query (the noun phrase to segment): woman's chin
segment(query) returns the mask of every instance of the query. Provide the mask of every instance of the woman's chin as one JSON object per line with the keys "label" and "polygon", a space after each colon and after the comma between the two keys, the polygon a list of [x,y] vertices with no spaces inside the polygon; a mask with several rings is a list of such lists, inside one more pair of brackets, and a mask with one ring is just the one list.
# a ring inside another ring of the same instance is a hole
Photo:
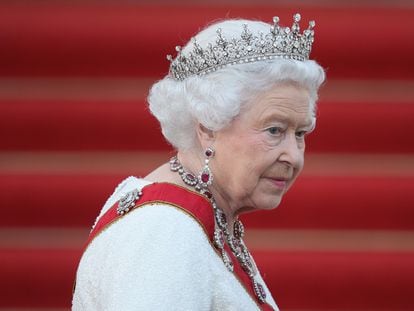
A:
{"label": "woman's chin", "polygon": [[272,210],[278,207],[280,204],[282,200],[285,191],[281,191],[277,193],[268,194],[270,193],[264,194],[263,194],[260,201],[258,201],[257,208],[254,210]]}
{"label": "woman's chin", "polygon": [[248,206],[244,207],[239,210],[239,214],[242,214],[257,211],[270,211],[277,208],[280,205],[282,198],[283,197],[279,196],[275,199],[274,197],[273,199],[266,202],[261,202],[261,204],[258,204],[254,206]]}
{"label": "woman's chin", "polygon": [[278,199],[276,200],[274,200],[270,203],[261,207],[260,210],[272,210],[277,208],[280,204],[282,200],[282,197],[278,197]]}

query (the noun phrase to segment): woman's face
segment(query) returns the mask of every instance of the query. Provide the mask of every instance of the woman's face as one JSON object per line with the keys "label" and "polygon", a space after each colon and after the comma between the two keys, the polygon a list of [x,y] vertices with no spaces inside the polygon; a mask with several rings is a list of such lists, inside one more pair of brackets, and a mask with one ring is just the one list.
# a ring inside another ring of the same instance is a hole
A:
{"label": "woman's face", "polygon": [[248,105],[228,127],[216,133],[215,140],[212,146],[216,150],[215,155],[210,164],[214,177],[213,188],[226,203],[230,204],[231,209],[237,213],[255,209],[271,209],[278,206],[282,197],[294,181],[302,169],[304,163],[305,137],[314,127],[312,112],[309,102],[309,93],[305,88],[290,84],[283,84],[263,93],[255,101]]}

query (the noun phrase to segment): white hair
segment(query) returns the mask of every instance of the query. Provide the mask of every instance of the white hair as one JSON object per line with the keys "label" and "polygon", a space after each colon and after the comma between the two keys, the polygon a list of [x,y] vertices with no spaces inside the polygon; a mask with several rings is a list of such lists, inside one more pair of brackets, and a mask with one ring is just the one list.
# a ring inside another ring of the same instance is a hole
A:
{"label": "white hair", "polygon": [[[310,104],[315,116],[318,89],[325,79],[324,69],[313,60],[301,61],[285,59],[274,59],[242,64],[230,65],[211,73],[201,76],[196,75],[188,77],[182,81],[176,81],[171,76],[167,76],[153,85],[148,96],[150,110],[160,123],[164,137],[177,149],[182,150],[194,148],[197,142],[196,137],[196,127],[198,123],[211,130],[218,131],[229,125],[245,105],[250,102],[261,93],[278,84],[293,83],[307,89],[310,96]],[[227,38],[240,36],[243,24],[247,24],[250,31],[256,33],[269,31],[270,25],[259,21],[241,20],[228,20],[211,25],[199,33],[195,37],[199,45],[204,48],[210,43],[214,43],[217,37],[216,29],[221,28],[223,36]],[[193,45],[190,41],[183,49],[184,55]]]}

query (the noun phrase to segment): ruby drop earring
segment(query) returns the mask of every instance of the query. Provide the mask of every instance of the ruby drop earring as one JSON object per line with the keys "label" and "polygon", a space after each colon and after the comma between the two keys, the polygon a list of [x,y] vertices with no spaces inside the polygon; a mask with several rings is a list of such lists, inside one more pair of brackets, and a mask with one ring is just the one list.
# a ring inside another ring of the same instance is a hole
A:
{"label": "ruby drop earring", "polygon": [[215,152],[213,148],[210,147],[206,149],[204,153],[205,157],[205,164],[198,176],[198,184],[200,188],[205,189],[210,185],[211,185],[213,180],[213,176],[210,169],[209,164],[210,159],[214,157]]}

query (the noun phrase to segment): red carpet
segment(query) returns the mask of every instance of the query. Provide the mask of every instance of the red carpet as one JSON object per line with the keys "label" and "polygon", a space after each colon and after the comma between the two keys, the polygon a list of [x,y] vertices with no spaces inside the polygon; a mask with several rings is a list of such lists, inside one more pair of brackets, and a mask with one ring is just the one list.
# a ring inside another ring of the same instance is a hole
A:
{"label": "red carpet", "polygon": [[[283,229],[287,228],[326,229],[381,229],[414,230],[414,191],[414,177],[401,177],[397,178],[381,177],[305,177],[300,178],[284,199],[280,207],[270,212],[261,212],[243,215],[247,228],[262,228]],[[73,227],[90,227],[106,199],[123,177],[112,175],[11,175],[2,174],[0,178],[0,202],[7,202],[7,209],[4,210],[0,219],[0,226],[11,227],[15,226],[48,227],[64,226]]]}
{"label": "red carpet", "polygon": [[366,253],[362,252],[356,253],[350,252],[346,253],[326,252],[286,252],[282,253],[270,252],[256,252],[257,261],[262,270],[267,271],[265,278],[278,299],[281,310],[287,309],[338,310],[411,310],[413,305],[411,284],[414,277],[414,268],[412,264],[414,257],[414,253]]}
{"label": "red carpet", "polygon": [[[45,101],[4,101],[0,103],[0,138],[3,150],[151,150],[166,150],[171,149],[160,133],[158,122],[150,113],[144,101]],[[410,103],[371,103],[367,102],[349,103],[322,102],[318,107],[318,121],[316,131],[308,137],[307,150],[311,152],[376,152],[395,153],[414,152],[414,144],[407,142],[407,137],[414,136],[414,129],[411,125],[414,119],[414,105]]]}
{"label": "red carpet", "polygon": [[[97,102],[62,102],[46,101],[38,102],[28,101],[22,102],[6,103],[0,106],[0,126],[1,132],[0,137],[4,143],[3,148],[7,150],[98,150],[135,150],[144,148],[148,150],[168,149],[169,147],[160,133],[158,122],[150,114],[143,102],[111,102],[107,103]],[[138,134],[145,132],[145,136]]]}
{"label": "red carpet", "polygon": [[71,303],[71,296],[76,268],[81,253],[80,249],[74,250],[56,250],[43,249],[31,250],[24,250],[2,249],[0,252],[0,273],[3,281],[7,279],[7,286],[2,286],[0,296],[0,306],[3,308],[21,307],[32,308],[40,307],[44,308],[57,307],[68,307]]}
{"label": "red carpet", "polygon": [[[180,5],[72,5],[26,5],[22,6],[16,5],[2,5],[0,16],[0,28],[2,32],[2,44],[7,47],[0,50],[0,66],[4,75],[21,76],[89,75],[102,76],[112,75],[125,76],[163,76],[166,72],[167,61],[158,56],[173,53],[175,45],[180,44],[177,39],[187,40],[201,27],[209,22],[226,17],[244,17],[271,21],[273,15],[278,14],[285,24],[290,24],[294,13],[299,10],[293,5],[291,9],[256,5],[206,5],[202,6]],[[413,8],[389,8],[363,7],[349,8],[342,6],[336,8],[316,7],[307,6],[300,9],[304,22],[314,18],[317,22],[317,38],[314,48],[313,56],[326,67],[331,78],[341,76],[357,78],[365,77],[374,78],[414,78],[413,61],[414,46],[409,38],[414,38]]]}
{"label": "red carpet", "polygon": [[[70,307],[72,285],[83,242],[83,232],[87,232],[104,202],[117,184],[128,175],[146,175],[170,149],[159,132],[159,126],[146,107],[145,97],[148,81],[162,77],[167,71],[168,62],[163,57],[173,51],[176,44],[186,40],[206,22],[227,16],[239,16],[269,20],[277,13],[287,25],[296,9],[278,8],[274,5],[166,5],[99,2],[78,3],[42,1],[42,4],[0,4],[0,201],[2,205],[0,230],[0,310],[19,308],[42,310]],[[311,4],[300,10],[304,21],[318,20],[313,56],[327,69],[328,81],[322,93],[316,129],[307,142],[307,151],[311,155],[310,167],[287,194],[279,208],[273,211],[243,215],[245,226],[257,234],[252,252],[282,310],[334,311],[357,310],[407,311],[414,310],[412,285],[414,281],[414,143],[414,91],[414,7],[389,4],[381,8],[370,5],[346,7],[344,3],[336,2],[336,6]],[[58,81],[48,87],[36,88],[45,81]],[[99,87],[105,79],[109,79],[108,90]],[[75,86],[64,84],[73,78]],[[126,89],[119,86],[124,82],[129,85]],[[31,87],[30,93],[23,85]]]}
{"label": "red carpet", "polygon": [[[266,271],[264,277],[278,301],[280,309],[335,310],[377,310],[409,310],[412,306],[412,281],[414,277],[414,269],[412,263],[414,259],[414,253],[401,253],[360,252],[354,253],[346,252],[307,252],[255,251],[255,258],[261,270]],[[80,255],[80,250],[54,250],[41,249],[37,250],[0,250],[0,275],[8,280],[7,286],[3,287],[0,295],[2,307],[43,307],[67,307],[70,303],[70,293],[72,289],[76,263]]]}

